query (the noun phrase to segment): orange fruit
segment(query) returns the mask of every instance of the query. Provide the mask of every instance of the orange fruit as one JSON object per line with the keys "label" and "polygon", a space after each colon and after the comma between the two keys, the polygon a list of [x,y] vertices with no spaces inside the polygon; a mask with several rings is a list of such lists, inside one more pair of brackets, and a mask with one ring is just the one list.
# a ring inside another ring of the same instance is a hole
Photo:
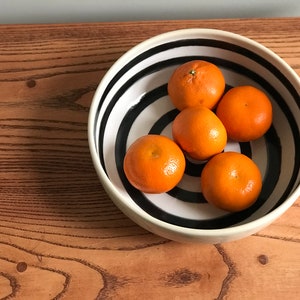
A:
{"label": "orange fruit", "polygon": [[241,142],[245,142],[257,139],[264,135],[270,127],[272,123],[272,105],[268,97],[263,91],[251,86],[239,86],[231,89],[224,95],[218,104],[216,111],[217,115],[223,123],[227,131],[228,137],[233,140]]}
{"label": "orange fruit", "polygon": [[202,60],[193,60],[180,65],[173,73],[168,82],[168,93],[172,102],[177,109],[182,110],[187,107],[192,107],[202,105],[212,109],[219,100],[224,92],[225,88],[225,79],[220,69],[212,63]]}
{"label": "orange fruit", "polygon": [[123,166],[125,174],[129,182],[136,188],[145,193],[161,193],[169,191],[177,185],[183,176],[185,168],[185,158],[183,152],[175,142],[167,137],[153,134],[154,135],[146,135],[139,138],[129,147],[125,155]]}
{"label": "orange fruit", "polygon": [[190,107],[183,110],[175,117],[172,126],[172,134],[175,142],[192,158],[199,160],[205,160],[222,151],[226,145],[227,141],[227,135],[225,127],[213,111],[203,106],[199,106],[197,107]]}
{"label": "orange fruit", "polygon": [[234,152],[223,152],[210,159],[205,166],[202,171],[200,180],[202,193],[206,200],[210,203],[221,209],[232,212],[235,212],[243,210],[251,206],[257,199],[261,191],[262,185],[262,180],[260,171],[257,165],[248,157],[240,153]]}

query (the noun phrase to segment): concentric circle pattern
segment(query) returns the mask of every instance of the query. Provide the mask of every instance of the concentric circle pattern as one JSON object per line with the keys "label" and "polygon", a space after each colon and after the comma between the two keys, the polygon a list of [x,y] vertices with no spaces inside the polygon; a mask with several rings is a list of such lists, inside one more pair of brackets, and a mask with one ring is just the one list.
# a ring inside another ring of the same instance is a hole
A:
{"label": "concentric circle pattern", "polygon": [[[300,105],[299,92],[281,67],[281,61],[270,52],[266,54],[261,48],[255,48],[240,39],[238,45],[233,34],[224,35],[214,31],[199,30],[186,31],[186,37],[176,35],[166,38],[157,38],[135,49],[136,57],[129,52],[119,63],[119,67],[106,76],[98,94],[98,103],[93,130],[94,139],[101,166],[110,180],[121,195],[141,208],[148,214],[157,219],[178,226],[199,229],[217,229],[244,224],[261,217],[276,209],[293,193],[299,184],[300,146],[299,140]],[[205,202],[200,189],[200,174],[205,163],[187,159],[187,166],[184,177],[177,187],[165,194],[144,194],[132,187],[127,180],[123,171],[123,159],[127,148],[139,136],[150,133],[161,134],[171,137],[171,124],[178,112],[171,103],[167,93],[167,83],[171,74],[178,65],[194,59],[202,59],[216,64],[222,71],[226,79],[227,89],[239,85],[252,85],[261,89],[270,97],[273,107],[273,125],[264,137],[251,143],[237,143],[229,141],[225,149],[243,153],[250,157],[258,164],[263,176],[263,189],[257,202],[251,207],[243,212],[231,214],[213,207]],[[269,55],[274,62],[270,63]]]}

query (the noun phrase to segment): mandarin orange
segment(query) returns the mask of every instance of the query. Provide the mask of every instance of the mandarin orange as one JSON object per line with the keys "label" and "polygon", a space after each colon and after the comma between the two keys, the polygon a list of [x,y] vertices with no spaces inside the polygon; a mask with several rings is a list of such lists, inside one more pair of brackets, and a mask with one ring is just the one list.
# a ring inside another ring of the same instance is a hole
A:
{"label": "mandarin orange", "polygon": [[216,113],[224,125],[227,131],[228,137],[233,140],[241,142],[246,142],[260,138],[265,134],[272,124],[272,105],[266,94],[262,91],[252,86],[238,86],[229,90],[222,98],[218,104],[216,111]]}
{"label": "mandarin orange", "polygon": [[225,127],[213,111],[203,106],[199,106],[195,107],[190,107],[183,110],[177,115],[172,124],[172,133],[174,140],[191,158],[199,160],[206,160],[223,150],[227,142],[227,135]]}
{"label": "mandarin orange", "polygon": [[235,152],[224,152],[219,154],[218,154],[209,160],[202,171],[200,180],[202,193],[206,200],[210,203],[221,209],[232,212],[235,212],[243,210],[249,207],[257,200],[262,188],[262,179],[260,171],[257,165],[250,158],[243,154]]}
{"label": "mandarin orange", "polygon": [[225,79],[219,67],[212,63],[202,60],[193,60],[180,65],[172,74],[168,82],[168,93],[172,102],[177,109],[182,110],[187,107],[192,107],[202,105],[212,109],[220,99],[225,89]]}
{"label": "mandarin orange", "polygon": [[153,134],[151,135],[146,135],[139,138],[129,147],[125,155],[123,166],[125,174],[129,182],[136,188],[145,193],[161,193],[169,191],[177,185],[183,176],[185,168],[185,158],[183,152],[174,141],[165,136]]}

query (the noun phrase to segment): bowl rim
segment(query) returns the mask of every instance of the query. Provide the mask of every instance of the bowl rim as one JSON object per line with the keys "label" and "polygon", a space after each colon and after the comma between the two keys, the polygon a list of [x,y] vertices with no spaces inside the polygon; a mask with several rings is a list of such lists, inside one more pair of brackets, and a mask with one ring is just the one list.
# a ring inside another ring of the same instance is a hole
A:
{"label": "bowl rim", "polygon": [[278,55],[270,49],[254,40],[236,33],[218,29],[202,28],[186,28],[165,32],[157,35],[143,41],[134,46],[117,59],[104,75],[98,85],[92,100],[89,112],[88,121],[88,141],[91,157],[97,174],[104,188],[108,195],[114,203],[121,211],[143,227],[147,222],[166,231],[180,233],[191,238],[195,239],[203,237],[216,238],[220,236],[227,237],[248,232],[254,231],[258,228],[262,228],[267,226],[286,211],[300,196],[300,186],[299,182],[287,199],[272,211],[261,217],[243,224],[239,224],[224,228],[214,229],[201,229],[184,227],[166,222],[158,219],[152,216],[139,207],[133,200],[130,201],[116,189],[105,172],[100,162],[94,139],[95,114],[97,110],[101,93],[106,86],[106,82],[125,64],[139,53],[141,53],[145,50],[155,46],[168,40],[179,40],[183,37],[193,36],[196,34],[229,40],[232,42],[239,41],[239,45],[247,46],[247,48],[262,53],[275,61],[289,77],[289,78],[300,95],[300,78],[293,68]]}

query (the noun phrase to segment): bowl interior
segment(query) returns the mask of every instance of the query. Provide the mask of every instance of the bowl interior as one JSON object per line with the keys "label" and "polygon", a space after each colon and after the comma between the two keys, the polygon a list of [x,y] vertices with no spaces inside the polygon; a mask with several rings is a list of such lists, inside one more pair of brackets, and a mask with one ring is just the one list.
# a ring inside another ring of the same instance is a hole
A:
{"label": "bowl interior", "polygon": [[[199,229],[217,229],[244,224],[262,217],[280,206],[295,190],[299,183],[300,145],[299,140],[299,124],[300,120],[299,105],[299,78],[278,56],[257,43],[237,35],[215,30],[192,29],[173,32],[153,38],[135,47],[118,60],[102,80],[95,95],[91,111],[92,117],[92,143],[97,156],[96,160],[108,182],[120,197],[123,205],[141,209],[154,218],[178,226]],[[224,151],[233,150],[247,155],[257,163],[263,175],[263,189],[256,203],[247,210],[237,213],[229,213],[213,207],[206,202],[201,193],[199,180],[204,163],[187,159],[186,173],[181,182],[170,192],[162,194],[145,194],[132,187],[126,179],[122,166],[125,153],[130,144],[141,135],[152,133],[165,135],[171,137],[171,124],[178,112],[171,103],[167,93],[167,82],[175,68],[185,62],[194,59],[203,59],[216,64],[222,71],[226,79],[227,89],[240,85],[253,85],[264,91],[272,101],[273,109],[273,124],[264,137],[250,143],[240,143],[229,141]]]}

